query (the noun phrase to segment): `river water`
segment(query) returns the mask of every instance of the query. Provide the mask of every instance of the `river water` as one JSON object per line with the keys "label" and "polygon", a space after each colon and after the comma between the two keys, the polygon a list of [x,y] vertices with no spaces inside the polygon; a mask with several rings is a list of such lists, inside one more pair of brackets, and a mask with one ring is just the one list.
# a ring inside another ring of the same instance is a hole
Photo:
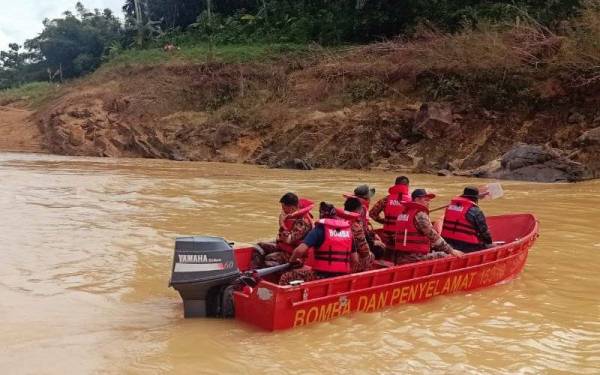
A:
{"label": "river water", "polygon": [[[361,313],[298,329],[270,334],[231,320],[183,320],[179,294],[167,287],[175,236],[193,234],[220,235],[239,243],[271,238],[277,228],[278,198],[288,190],[304,196],[341,203],[340,193],[366,182],[376,186],[380,198],[395,175],[388,172],[271,170],[249,165],[61,157],[44,155],[0,154],[0,368],[3,373],[59,374],[70,373],[266,373],[425,373],[600,373],[600,181],[572,184],[539,184],[504,181],[505,197],[484,204],[485,213],[534,212],[541,222],[541,234],[520,277],[509,283],[474,292],[442,296],[423,304],[394,307],[375,313]],[[427,187],[437,192],[440,206],[467,183],[478,184],[482,181],[411,174],[413,187]]]}

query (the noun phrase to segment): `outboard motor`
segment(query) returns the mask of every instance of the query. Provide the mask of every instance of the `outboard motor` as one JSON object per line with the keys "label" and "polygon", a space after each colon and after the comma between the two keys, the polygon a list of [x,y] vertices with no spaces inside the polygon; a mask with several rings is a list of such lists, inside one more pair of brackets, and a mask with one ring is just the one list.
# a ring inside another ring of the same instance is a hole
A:
{"label": "outboard motor", "polygon": [[229,294],[231,294],[231,285],[240,275],[232,247],[223,238],[217,237],[197,236],[199,237],[182,237],[176,239],[175,249],[171,279],[169,285],[178,291],[184,302],[184,317],[224,317],[233,315],[233,308]]}

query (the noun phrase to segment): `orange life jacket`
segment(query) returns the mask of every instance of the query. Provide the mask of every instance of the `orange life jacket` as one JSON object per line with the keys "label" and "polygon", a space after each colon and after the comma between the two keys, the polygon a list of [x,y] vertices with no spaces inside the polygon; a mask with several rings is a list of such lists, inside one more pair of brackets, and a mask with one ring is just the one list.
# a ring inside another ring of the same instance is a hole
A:
{"label": "orange life jacket", "polygon": [[[311,230],[313,226],[313,218],[310,212],[314,207],[314,203],[307,199],[299,199],[299,209],[292,213],[287,216],[282,225],[279,229],[279,233],[292,230],[294,224],[297,220],[301,218],[310,224]],[[290,243],[279,241],[279,235],[276,242],[278,248],[290,254],[291,254],[296,247],[302,242],[302,239],[298,239]]]}
{"label": "orange life jacket", "polygon": [[449,239],[471,244],[478,244],[481,242],[477,236],[477,231],[473,224],[468,221],[466,217],[468,210],[472,207],[477,206],[474,202],[469,199],[458,196],[452,199],[449,206],[445,210],[442,230],[441,235],[444,239]]}
{"label": "orange life jacket", "polygon": [[385,216],[383,229],[388,239],[396,229],[396,218],[404,211],[403,202],[410,202],[411,198],[408,194],[408,186],[404,185],[394,185],[388,189],[389,194],[386,201],[386,205],[384,209],[384,216]]}
{"label": "orange life jacket", "polygon": [[430,250],[430,241],[428,237],[420,233],[415,226],[415,215],[420,212],[424,212],[429,214],[428,208],[418,203],[412,202],[403,202],[403,212],[397,216],[395,233],[394,250],[400,252],[423,253],[428,253]]}
{"label": "orange life jacket", "polygon": [[352,233],[350,228],[350,224],[347,220],[331,219],[322,219],[317,222],[323,226],[324,236],[324,240],[320,247],[314,250],[314,259],[311,265],[314,270],[323,272],[336,273],[351,273],[351,263],[350,258],[352,250]]}
{"label": "orange life jacket", "polygon": [[346,220],[350,222],[350,224],[358,220],[360,220],[360,214],[354,212],[346,211],[345,210],[340,208],[336,208],[336,214],[337,218],[344,220]]}

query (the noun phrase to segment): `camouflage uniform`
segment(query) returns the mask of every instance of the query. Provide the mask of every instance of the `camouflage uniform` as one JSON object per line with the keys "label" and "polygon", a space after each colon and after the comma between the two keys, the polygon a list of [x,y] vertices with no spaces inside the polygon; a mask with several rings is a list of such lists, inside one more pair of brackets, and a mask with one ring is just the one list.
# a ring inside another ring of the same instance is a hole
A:
{"label": "camouflage uniform", "polygon": [[388,196],[386,196],[375,203],[375,205],[370,209],[369,214],[370,218],[377,222],[381,224],[385,224],[385,219],[380,217],[381,212],[383,212],[387,204]]}
{"label": "camouflage uniform", "polygon": [[[286,251],[282,251],[277,245],[277,241],[273,242],[266,242],[258,243],[258,245],[264,252],[264,254],[255,254],[252,264],[252,268],[268,267],[286,263],[289,261],[290,255]],[[300,243],[313,226],[309,218],[305,217],[296,219],[291,230],[287,231],[283,230],[278,233],[278,241],[289,243]],[[280,216],[280,223],[282,216],[286,216],[283,212]]]}
{"label": "camouflage uniform", "polygon": [[358,262],[352,262],[352,273],[367,271],[373,268],[374,257],[370,250],[363,227],[360,222],[354,222],[351,226],[353,237],[353,249],[358,255]]}
{"label": "camouflage uniform", "polygon": [[414,219],[416,229],[422,234],[429,238],[431,245],[431,251],[428,253],[414,253],[391,251],[393,254],[389,254],[396,264],[404,264],[427,260],[443,258],[448,256],[453,249],[435,230],[427,213],[421,211],[416,214]]}
{"label": "camouflage uniform", "polygon": [[298,280],[302,280],[305,282],[311,281],[321,278],[313,270],[308,267],[304,266],[302,268],[294,269],[290,271],[286,272],[282,274],[279,281],[279,285],[288,285],[291,281]]}

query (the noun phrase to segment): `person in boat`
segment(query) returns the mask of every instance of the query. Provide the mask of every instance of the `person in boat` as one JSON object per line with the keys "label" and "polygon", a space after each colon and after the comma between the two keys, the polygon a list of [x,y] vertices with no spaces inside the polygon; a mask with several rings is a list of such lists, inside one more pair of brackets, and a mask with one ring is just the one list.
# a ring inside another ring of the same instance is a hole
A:
{"label": "person in boat", "polygon": [[[294,280],[311,281],[317,279],[339,276],[345,274],[367,271],[373,267],[374,257],[370,251],[361,225],[359,221],[361,202],[354,198],[348,198],[343,210],[337,209],[332,205],[321,201],[320,208],[320,219],[304,240],[294,251],[289,261],[295,263],[299,268],[286,272],[280,277],[279,284],[286,285]],[[305,266],[310,248],[313,252],[309,266]]]}
{"label": "person in boat", "polygon": [[396,265],[441,258],[451,255],[460,256],[465,255],[460,251],[456,250],[445,241],[435,230],[431,222],[429,215],[429,205],[431,200],[435,198],[435,194],[429,193],[424,189],[416,189],[411,193],[411,202],[403,202],[402,207],[402,211],[398,213],[394,234],[394,245],[387,249],[385,258],[391,261]]}
{"label": "person in boat", "polygon": [[302,241],[313,227],[313,219],[310,211],[314,206],[313,202],[307,199],[301,199],[294,193],[288,192],[280,198],[281,212],[279,216],[279,229],[277,237],[274,242],[266,242],[258,243],[258,251],[253,263],[254,268],[266,267],[287,263],[292,252]]}
{"label": "person in boat", "polygon": [[385,245],[380,237],[374,231],[372,226],[369,221],[369,210],[370,202],[376,191],[375,188],[370,188],[367,184],[358,186],[354,189],[353,194],[345,194],[343,195],[346,199],[353,198],[358,200],[362,206],[357,211],[360,215],[360,224],[361,224],[368,243],[371,250],[377,257],[381,256],[385,250]]}
{"label": "person in boat", "polygon": [[442,231],[441,235],[449,244],[455,248],[467,253],[476,251],[488,248],[492,246],[492,238],[483,212],[478,205],[478,201],[483,196],[477,187],[470,186],[463,189],[463,194],[452,199],[445,211]]}
{"label": "person in boat", "polygon": [[[388,195],[376,202],[369,212],[370,218],[383,225],[383,231],[382,240],[386,247],[393,247],[394,235],[394,229],[397,217],[402,209],[402,203],[411,201],[411,197],[409,193],[409,179],[405,176],[398,176],[395,180],[395,184],[388,189]],[[382,211],[384,214],[383,218],[381,215]]]}
{"label": "person in boat", "polygon": [[[363,204],[356,198],[348,198],[344,204],[344,210],[336,210],[336,217],[348,220],[351,224],[351,229],[353,237],[353,251],[357,253],[358,256],[352,266],[352,273],[363,272],[372,269],[375,257],[372,251],[372,247],[369,243],[368,238],[368,233],[364,231],[364,226],[358,218],[362,215]],[[375,247],[384,249],[385,245],[377,238],[373,239]]]}

